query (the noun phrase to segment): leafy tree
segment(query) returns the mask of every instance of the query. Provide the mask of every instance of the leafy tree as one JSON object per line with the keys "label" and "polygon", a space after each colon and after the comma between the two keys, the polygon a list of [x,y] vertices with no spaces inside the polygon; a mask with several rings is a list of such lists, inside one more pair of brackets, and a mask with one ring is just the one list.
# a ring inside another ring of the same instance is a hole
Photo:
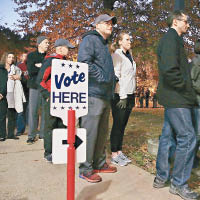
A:
{"label": "leafy tree", "polygon": [[[59,37],[68,38],[74,43],[78,43],[81,39],[82,34],[91,29],[90,25],[98,14],[102,12],[106,12],[117,17],[118,22],[113,31],[113,41],[119,32],[125,30],[133,37],[133,54],[138,66],[137,71],[138,81],[141,86],[146,86],[155,85],[158,78],[157,73],[156,48],[159,40],[167,29],[166,21],[168,13],[174,9],[174,1],[168,0],[153,0],[149,1],[143,0],[81,0],[67,0],[69,1],[61,0],[13,0],[18,6],[17,11],[22,17],[19,23],[19,28],[28,34],[32,33],[35,37],[39,34],[43,34],[47,35],[52,43]],[[192,50],[194,42],[199,35],[200,24],[198,23],[200,14],[199,2],[195,0],[190,0],[185,3],[186,10],[191,18],[192,21],[190,30],[185,37],[187,51],[189,56],[192,57]],[[31,9],[31,7],[36,9]]]}
{"label": "leafy tree", "polygon": [[17,55],[24,51],[27,46],[29,46],[29,42],[30,36],[26,35],[23,36],[23,37],[16,32],[17,31],[10,30],[10,29],[3,26],[0,26],[0,42],[1,46],[0,51],[0,57],[5,52],[12,52],[16,54],[14,55]]}

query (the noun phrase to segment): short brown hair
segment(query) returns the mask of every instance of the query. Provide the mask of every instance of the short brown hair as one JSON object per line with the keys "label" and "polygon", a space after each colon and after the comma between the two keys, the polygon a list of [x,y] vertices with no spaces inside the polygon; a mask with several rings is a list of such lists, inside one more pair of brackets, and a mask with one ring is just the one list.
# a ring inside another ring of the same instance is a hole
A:
{"label": "short brown hair", "polygon": [[181,15],[188,15],[182,10],[177,10],[173,12],[170,12],[167,19],[167,23],[168,27],[171,27],[173,23],[173,20],[176,19],[181,19],[179,18],[183,16]]}

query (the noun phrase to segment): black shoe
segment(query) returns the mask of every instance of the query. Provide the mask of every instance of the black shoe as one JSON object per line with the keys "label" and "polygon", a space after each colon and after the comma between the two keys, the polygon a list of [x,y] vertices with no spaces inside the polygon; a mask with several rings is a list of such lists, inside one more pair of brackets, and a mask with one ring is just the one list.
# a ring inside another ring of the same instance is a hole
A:
{"label": "black shoe", "polygon": [[192,191],[187,184],[183,186],[181,186],[179,187],[172,184],[170,186],[169,192],[173,194],[178,195],[185,200],[197,200],[199,198],[199,194],[195,192]]}
{"label": "black shoe", "polygon": [[5,138],[0,138],[0,141],[5,141],[7,139]]}
{"label": "black shoe", "polygon": [[19,140],[19,137],[15,136],[11,136],[13,137],[7,137],[7,139],[10,139]]}
{"label": "black shoe", "polygon": [[193,165],[193,169],[194,169],[198,168],[200,163],[200,159],[196,156],[195,156]]}
{"label": "black shoe", "polygon": [[36,140],[32,138],[28,138],[27,143],[29,144],[33,144],[35,141]]}
{"label": "black shoe", "polygon": [[158,177],[155,177],[153,184],[153,187],[156,188],[162,188],[167,186],[167,181],[160,180]]}
{"label": "black shoe", "polygon": [[46,155],[44,158],[46,161],[52,163],[52,154],[48,154],[50,155]]}

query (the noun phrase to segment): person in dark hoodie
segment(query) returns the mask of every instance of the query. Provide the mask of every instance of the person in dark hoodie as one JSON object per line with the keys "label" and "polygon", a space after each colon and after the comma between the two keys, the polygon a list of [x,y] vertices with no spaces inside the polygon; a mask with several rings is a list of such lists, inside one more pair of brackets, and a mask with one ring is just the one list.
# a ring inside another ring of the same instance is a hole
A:
{"label": "person in dark hoodie", "polygon": [[192,61],[191,77],[192,81],[192,85],[195,91],[197,96],[198,106],[198,107],[194,109],[195,115],[195,130],[197,137],[197,142],[195,155],[193,168],[194,167],[195,168],[199,166],[200,160],[197,155],[200,144],[200,40],[199,38],[195,44],[194,49],[195,54],[196,54]]}
{"label": "person in dark hoodie", "polygon": [[[168,16],[168,23],[169,29],[159,42],[157,52],[158,59],[159,79],[157,92],[159,104],[164,106],[164,123],[161,136],[159,142],[159,146],[156,165],[156,176],[153,183],[153,187],[158,188],[162,188],[166,186],[169,180],[171,182],[169,192],[179,196],[184,199],[198,199],[199,194],[191,190],[188,185],[187,182],[190,177],[194,159],[196,144],[196,136],[193,121],[194,123],[194,117],[193,112],[194,108],[197,104],[196,95],[194,90],[192,87],[192,83],[190,75],[190,66],[185,51],[182,35],[187,32],[189,26],[187,14],[180,10],[176,10]],[[174,162],[171,174],[170,170],[169,154],[172,146],[172,138],[173,131],[176,142],[176,146]],[[164,127],[168,126],[172,131]]]}
{"label": "person in dark hoodie", "polygon": [[41,70],[40,70],[37,78],[38,88],[41,93],[41,94],[44,99],[44,104],[43,102],[44,110],[45,121],[44,144],[45,153],[44,151],[44,157],[48,162],[52,162],[52,130],[56,128],[66,128],[63,124],[61,119],[50,115],[50,101],[51,81],[51,70],[52,60],[55,59],[59,59],[66,60],[66,57],[68,53],[68,49],[70,48],[74,48],[74,47],[68,40],[64,39],[59,39],[55,41],[55,43],[56,53],[45,57]]}
{"label": "person in dark hoodie", "polygon": [[[32,144],[34,143],[36,138],[36,134],[38,133],[38,126],[39,116],[38,111],[40,104],[42,100],[38,88],[37,90],[37,85],[36,80],[38,73],[42,65],[42,63],[46,55],[47,50],[49,45],[49,43],[48,39],[44,36],[39,36],[37,39],[37,43],[38,47],[36,51],[29,53],[27,57],[27,66],[29,77],[27,84],[29,89],[29,106],[28,123],[29,127],[28,134],[28,138],[27,142],[28,144]],[[41,119],[40,134],[39,132],[40,138],[43,138],[44,124],[44,116],[42,111],[41,113]]]}
{"label": "person in dark hoodie", "polygon": [[78,62],[88,63],[89,69],[89,77],[88,92],[89,96],[88,101],[88,114],[80,118],[80,126],[86,129],[87,133],[86,162],[80,164],[79,169],[80,174],[79,176],[89,182],[96,183],[102,180],[100,176],[96,173],[113,173],[117,171],[116,167],[111,166],[106,163],[105,143],[108,135],[108,121],[110,109],[110,101],[114,94],[115,82],[114,68],[112,60],[108,47],[108,38],[112,32],[112,27],[117,21],[116,17],[107,15],[108,14],[102,14],[97,17],[92,25],[96,30],[87,33],[83,35],[83,39],[80,45],[78,53]]}

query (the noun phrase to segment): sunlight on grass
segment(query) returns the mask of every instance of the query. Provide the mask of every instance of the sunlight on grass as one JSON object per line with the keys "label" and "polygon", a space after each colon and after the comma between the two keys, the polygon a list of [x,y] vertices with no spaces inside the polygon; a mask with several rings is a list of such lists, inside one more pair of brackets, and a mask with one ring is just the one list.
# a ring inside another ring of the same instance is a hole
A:
{"label": "sunlight on grass", "polygon": [[[136,165],[140,167],[153,174],[155,174],[156,170],[156,157],[148,153],[147,148],[147,140],[151,138],[158,138],[162,132],[163,120],[164,108],[158,108],[154,109],[152,108],[134,108],[129,119],[125,132],[123,144],[123,151],[126,155],[132,159],[132,164]],[[189,184],[195,190],[200,192],[200,181],[198,177],[193,171],[190,179]],[[107,144],[107,149],[110,156],[110,143],[109,138]],[[110,130],[112,126],[112,115],[110,115]]]}

